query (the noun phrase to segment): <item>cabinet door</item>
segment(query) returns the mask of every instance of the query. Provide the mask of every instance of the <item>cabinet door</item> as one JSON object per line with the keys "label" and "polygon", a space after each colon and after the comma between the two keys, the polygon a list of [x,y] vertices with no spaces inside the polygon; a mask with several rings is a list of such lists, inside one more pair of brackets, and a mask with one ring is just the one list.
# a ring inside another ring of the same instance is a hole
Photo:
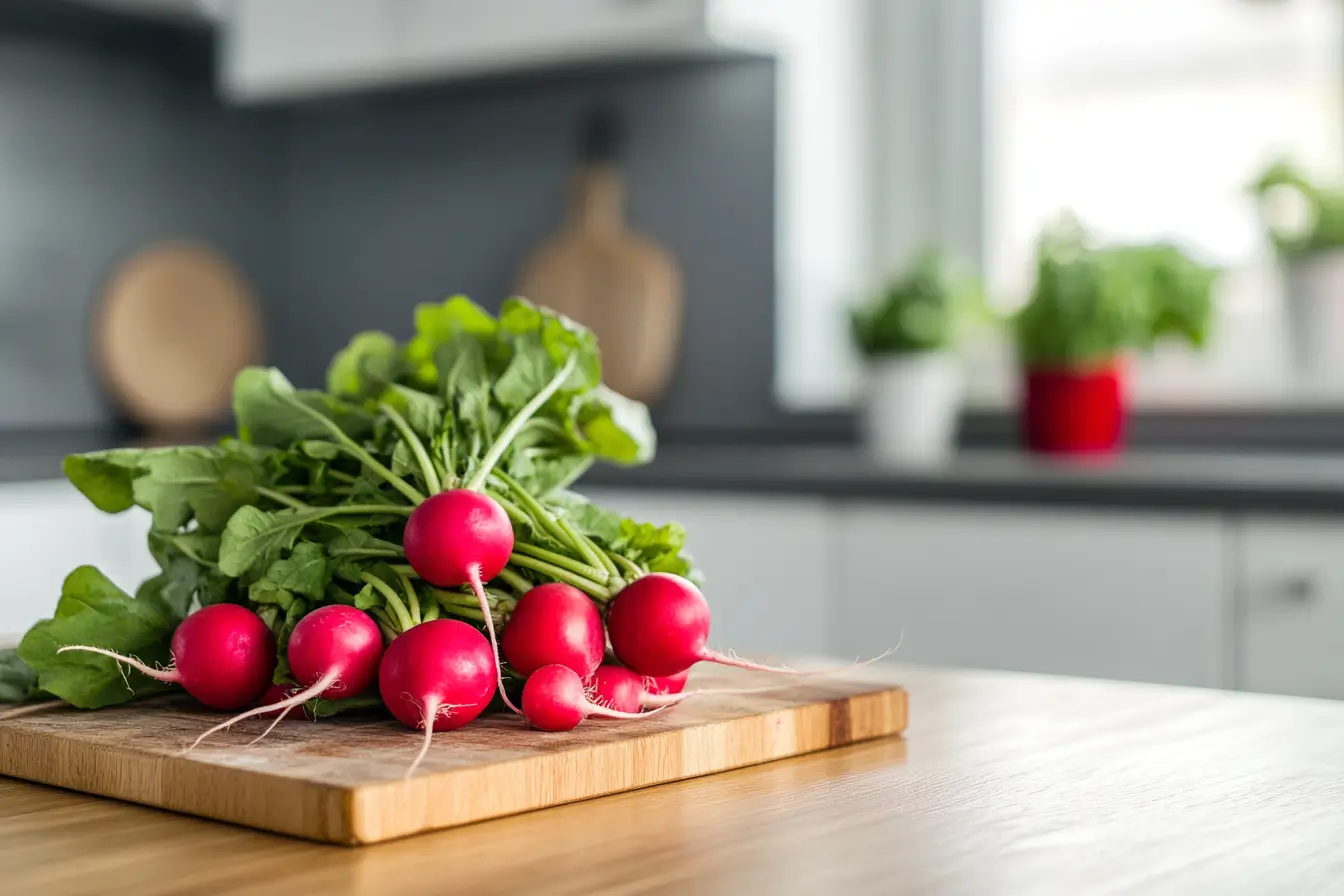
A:
{"label": "cabinet door", "polygon": [[748,496],[627,491],[585,490],[593,500],[637,519],[661,524],[675,519],[685,525],[689,533],[688,548],[705,577],[704,593],[714,613],[709,646],[722,649],[733,648],[744,653],[819,654],[831,652],[830,624],[837,591],[832,577],[830,509],[821,500]]}
{"label": "cabinet door", "polygon": [[846,654],[871,655],[891,647],[905,633],[897,659],[914,662],[1218,687],[1224,683],[1224,533],[1218,518],[1093,513],[869,506],[844,510],[840,530],[840,560],[836,569],[844,588],[838,643]]}
{"label": "cabinet door", "polygon": [[1243,653],[1238,683],[1247,690],[1307,696],[1344,698],[1344,524],[1332,521],[1250,519],[1241,526],[1241,636]]}

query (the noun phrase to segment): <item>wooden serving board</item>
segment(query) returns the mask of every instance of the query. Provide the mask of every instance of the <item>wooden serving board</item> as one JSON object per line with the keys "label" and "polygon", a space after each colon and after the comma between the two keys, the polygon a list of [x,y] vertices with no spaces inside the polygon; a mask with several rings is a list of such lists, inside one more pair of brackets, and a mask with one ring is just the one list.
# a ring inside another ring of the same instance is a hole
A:
{"label": "wooden serving board", "polygon": [[[184,748],[222,716],[199,709],[184,697],[161,698],[138,705],[87,712],[58,708],[0,722],[0,774],[320,841],[365,844],[737,768],[903,732],[907,718],[907,693],[869,669],[840,676],[797,680],[786,687],[752,694],[701,696],[645,720],[626,722],[589,720],[571,733],[551,734],[529,730],[519,718],[492,715],[458,731],[436,735],[432,749],[412,779],[403,779],[422,736],[379,718],[282,721],[264,742],[248,745],[269,722],[248,719],[184,755]],[[692,677],[692,687],[760,687],[779,679],[732,669]]]}

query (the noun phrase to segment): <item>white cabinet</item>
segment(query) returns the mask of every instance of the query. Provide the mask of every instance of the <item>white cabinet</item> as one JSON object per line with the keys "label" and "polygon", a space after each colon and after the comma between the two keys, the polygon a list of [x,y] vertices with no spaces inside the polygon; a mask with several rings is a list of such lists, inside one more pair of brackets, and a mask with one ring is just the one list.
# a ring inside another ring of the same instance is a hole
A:
{"label": "white cabinet", "polygon": [[676,519],[689,531],[688,549],[705,575],[704,592],[713,612],[710,647],[760,653],[822,654],[831,647],[832,613],[838,595],[833,573],[832,509],[821,499],[624,491],[584,490],[592,500],[635,518],[660,524]]}
{"label": "white cabinet", "polygon": [[1241,658],[1238,671],[1238,685],[1251,691],[1344,699],[1344,523],[1332,520],[1248,519],[1240,527],[1240,551]]}
{"label": "white cabinet", "polygon": [[122,588],[133,589],[154,566],[145,544],[146,518],[134,515],[109,516],[99,511],[64,480],[0,485],[0,555],[4,557],[5,581],[0,593],[0,635],[16,635],[53,612],[66,574],[85,563],[97,566]]}
{"label": "white cabinet", "polygon": [[905,661],[1205,686],[1225,685],[1226,593],[1224,525],[1217,516],[1174,517],[1092,512],[1083,513],[887,505],[852,507],[841,512],[838,555],[832,568],[842,597],[837,645],[844,654],[872,655],[890,647],[905,632],[898,658]]}
{"label": "white cabinet", "polygon": [[577,61],[704,51],[720,46],[707,29],[711,16],[707,0],[349,0],[234,0],[223,12],[220,84],[233,99],[246,101],[311,95],[389,84],[522,70]]}

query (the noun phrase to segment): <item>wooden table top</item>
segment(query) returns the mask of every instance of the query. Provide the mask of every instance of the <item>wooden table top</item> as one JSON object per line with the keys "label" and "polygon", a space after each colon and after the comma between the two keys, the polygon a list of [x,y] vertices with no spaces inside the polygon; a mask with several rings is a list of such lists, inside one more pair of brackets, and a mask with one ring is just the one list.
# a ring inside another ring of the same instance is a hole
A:
{"label": "wooden table top", "polygon": [[8,894],[191,893],[381,894],[527,892],[554,894],[901,894],[1323,893],[1344,891],[1344,704],[1155,686],[897,666],[911,693],[911,725],[907,736],[366,848],[323,846],[0,778],[0,889]]}

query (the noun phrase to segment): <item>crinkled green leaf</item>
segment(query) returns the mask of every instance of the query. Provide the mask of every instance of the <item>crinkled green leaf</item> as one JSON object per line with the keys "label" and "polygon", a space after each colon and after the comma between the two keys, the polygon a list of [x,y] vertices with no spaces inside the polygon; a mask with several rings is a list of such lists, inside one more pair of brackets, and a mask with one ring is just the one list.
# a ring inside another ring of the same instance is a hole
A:
{"label": "crinkled green leaf", "polygon": [[323,546],[312,542],[304,541],[296,545],[288,557],[276,561],[266,570],[265,579],[284,589],[319,600],[323,598],[331,577],[331,570]]}
{"label": "crinkled green leaf", "polygon": [[265,577],[251,584],[248,590],[248,599],[255,603],[279,607],[283,611],[287,611],[292,605],[296,599],[293,593]]}
{"label": "crinkled green leaf", "polygon": [[142,589],[141,598],[131,598],[94,567],[82,566],[67,576],[53,618],[38,623],[25,635],[19,647],[19,657],[37,673],[40,689],[80,708],[90,709],[117,704],[164,690],[169,686],[125,668],[108,657],[85,652],[58,653],[59,648],[70,645],[96,646],[135,657],[149,664],[166,665],[171,659],[168,642],[181,617],[164,605],[157,589]]}
{"label": "crinkled green leaf", "polygon": [[388,334],[377,331],[367,331],[357,334],[333,359],[327,370],[326,389],[334,396],[358,403],[377,395],[397,379],[400,365],[400,351],[396,340]]}
{"label": "crinkled green leaf", "polygon": [[581,496],[570,492],[561,492],[548,497],[546,503],[548,507],[558,509],[566,520],[579,532],[595,539],[601,544],[613,545],[621,539],[623,518],[617,513],[593,503]]}
{"label": "crinkled green leaf", "polygon": [[656,452],[656,435],[646,406],[603,386],[599,386],[576,402],[577,408],[572,424],[574,437],[584,450],[611,462],[626,465],[648,463]]}
{"label": "crinkled green leaf", "polygon": [[233,407],[240,437],[245,441],[254,445],[284,447],[301,440],[329,438],[332,434],[331,423],[351,438],[359,438],[368,431],[372,423],[372,417],[357,406],[321,392],[297,389],[275,368],[250,367],[239,373],[234,384]]}
{"label": "crinkled green leaf", "polygon": [[62,462],[63,475],[98,509],[108,513],[119,513],[134,507],[133,483],[140,470],[140,465],[151,452],[138,449],[121,449],[109,451],[69,455]]}
{"label": "crinkled green leaf", "polygon": [[37,686],[38,674],[22,660],[16,647],[0,650],[0,703],[22,703],[42,696],[42,690]]}

